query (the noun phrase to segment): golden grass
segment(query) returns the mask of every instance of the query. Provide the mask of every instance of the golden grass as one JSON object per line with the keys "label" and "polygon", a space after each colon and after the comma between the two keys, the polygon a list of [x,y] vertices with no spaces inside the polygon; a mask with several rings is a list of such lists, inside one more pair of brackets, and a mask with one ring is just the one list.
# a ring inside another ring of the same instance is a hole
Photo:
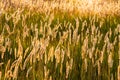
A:
{"label": "golden grass", "polygon": [[34,80],[38,79],[43,80],[97,80],[113,80],[119,79],[120,69],[119,70],[120,63],[119,59],[120,59],[120,6],[120,1],[116,2],[89,0],[59,0],[46,1],[40,0],[36,1],[20,0],[19,2],[16,0],[11,0],[11,2],[7,1],[0,1],[0,79],[3,80],[10,79]]}

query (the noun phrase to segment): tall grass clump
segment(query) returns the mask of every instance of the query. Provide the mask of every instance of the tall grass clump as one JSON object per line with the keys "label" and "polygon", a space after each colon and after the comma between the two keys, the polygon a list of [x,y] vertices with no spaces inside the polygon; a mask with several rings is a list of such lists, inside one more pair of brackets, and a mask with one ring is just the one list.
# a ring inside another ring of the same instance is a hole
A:
{"label": "tall grass clump", "polygon": [[33,1],[31,0],[27,2],[27,0],[15,1],[17,0],[6,0],[4,1],[0,1],[0,80],[119,80],[120,78],[120,2],[109,1],[81,0],[50,0],[52,1],[43,0]]}

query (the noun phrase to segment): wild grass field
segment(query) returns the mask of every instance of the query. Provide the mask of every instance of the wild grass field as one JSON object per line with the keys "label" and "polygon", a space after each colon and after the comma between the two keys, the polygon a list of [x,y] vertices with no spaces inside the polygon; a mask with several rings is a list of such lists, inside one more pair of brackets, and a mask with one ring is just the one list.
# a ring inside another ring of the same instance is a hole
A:
{"label": "wild grass field", "polygon": [[21,1],[13,0],[0,0],[0,80],[120,80],[120,1],[116,1],[90,0],[33,0],[19,0]]}

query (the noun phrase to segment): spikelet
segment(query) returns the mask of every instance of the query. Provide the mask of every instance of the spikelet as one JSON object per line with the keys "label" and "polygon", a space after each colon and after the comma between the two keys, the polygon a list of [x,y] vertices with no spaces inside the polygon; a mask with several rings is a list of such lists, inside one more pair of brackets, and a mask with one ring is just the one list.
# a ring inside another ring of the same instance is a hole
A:
{"label": "spikelet", "polygon": [[[119,51],[118,49],[119,61],[119,66],[120,64],[120,35],[118,37],[118,43]],[[117,34],[120,34],[120,26],[119,24],[118,28],[119,27],[118,31],[119,33]],[[118,74],[119,78],[118,80],[120,79],[120,70],[119,72],[119,76]]]}
{"label": "spikelet", "polygon": [[108,57],[108,65],[111,69],[113,65],[112,53],[113,54],[111,51]]}
{"label": "spikelet", "polygon": [[47,30],[47,34],[46,32],[47,36],[52,35],[52,30],[50,26],[48,24]]}
{"label": "spikelet", "polygon": [[70,70],[72,70],[73,62],[73,58],[71,58],[70,61]]}
{"label": "spikelet", "polygon": [[46,67],[45,65],[44,67],[44,80],[48,80],[49,71]]}
{"label": "spikelet", "polygon": [[71,37],[72,33],[71,28],[70,26],[72,25],[69,25],[69,29],[68,33],[69,37],[69,42],[71,45],[71,40],[72,42]]}
{"label": "spikelet", "polygon": [[8,60],[5,70],[5,78],[9,78],[10,75],[8,74],[10,67],[10,60]]}
{"label": "spikelet", "polygon": [[17,57],[17,49],[15,47],[14,52],[15,60]]}
{"label": "spikelet", "polygon": [[63,33],[62,40],[65,41],[67,40],[68,36],[68,31],[67,31]]}
{"label": "spikelet", "polygon": [[98,63],[97,61],[98,71],[98,75],[100,75],[101,71],[101,67],[99,66],[101,66],[99,61]]}
{"label": "spikelet", "polygon": [[39,24],[35,24],[34,28],[35,26],[35,37],[33,37],[37,39],[38,37],[38,27],[37,29],[38,25]]}
{"label": "spikelet", "polygon": [[77,41],[78,31],[79,25],[79,21],[80,20],[76,19],[76,27],[74,31],[73,32],[73,42]]}
{"label": "spikelet", "polygon": [[18,72],[19,66],[15,66],[15,68],[13,72],[13,79],[17,79]]}
{"label": "spikelet", "polygon": [[20,65],[22,61],[22,56],[19,56],[19,58],[13,62],[10,68],[10,70],[11,70],[17,66],[20,67],[18,66],[22,67]]}
{"label": "spikelet", "polygon": [[23,54],[23,49],[20,38],[18,38],[18,48],[17,57],[24,55]]}
{"label": "spikelet", "polygon": [[30,72],[32,69],[32,67],[31,67],[29,68],[28,69],[26,75],[27,79]]}
{"label": "spikelet", "polygon": [[43,22],[41,20],[40,23],[41,24],[40,27],[39,31],[42,35],[43,31]]}
{"label": "spikelet", "polygon": [[118,80],[120,80],[120,66],[118,66],[118,71],[117,69],[118,73],[117,71]]}
{"label": "spikelet", "polygon": [[58,32],[58,28],[61,26],[60,22],[57,26],[56,24],[52,31],[53,36],[52,34],[52,41],[54,37],[55,39],[56,37]]}
{"label": "spikelet", "polygon": [[62,76],[63,70],[63,66],[61,62],[60,69],[60,73]]}
{"label": "spikelet", "polygon": [[65,52],[62,48],[61,50],[61,65],[63,63],[65,55]]}
{"label": "spikelet", "polygon": [[8,13],[5,13],[5,18],[8,22],[11,18],[12,17],[8,15]]}
{"label": "spikelet", "polygon": [[88,48],[88,38],[87,35],[83,43],[82,48],[82,59],[84,59],[86,57],[86,53]]}
{"label": "spikelet", "polygon": [[40,42],[41,48],[44,50],[46,50],[46,48],[49,44],[50,38],[48,37],[45,39],[41,39]]}
{"label": "spikelet", "polygon": [[107,42],[107,52],[110,53],[110,51],[112,48],[112,44],[109,42]]}
{"label": "spikelet", "polygon": [[120,41],[118,44],[119,48],[118,52],[119,60],[119,66],[120,64]]}
{"label": "spikelet", "polygon": [[11,16],[13,20],[14,25],[16,25],[20,19],[20,9],[18,7],[17,11],[14,12]]}
{"label": "spikelet", "polygon": [[0,44],[2,44],[4,40],[2,35],[0,35]]}
{"label": "spikelet", "polygon": [[8,25],[6,22],[4,26],[9,34],[11,33],[9,25]]}
{"label": "spikelet", "polygon": [[25,60],[23,66],[23,71],[25,69],[27,64],[32,56],[32,54],[29,54]]}
{"label": "spikelet", "polygon": [[86,25],[87,27],[87,23],[86,19],[83,23],[82,21],[82,27],[81,31],[83,31],[85,27]]}
{"label": "spikelet", "polygon": [[93,35],[94,34],[96,29],[95,25],[93,25],[91,26],[92,34]]}
{"label": "spikelet", "polygon": [[67,53],[66,53],[68,58],[70,58],[70,45],[68,43],[67,49]]}
{"label": "spikelet", "polygon": [[0,52],[2,52],[1,57],[3,59],[5,54],[6,48],[4,46],[0,46]]}
{"label": "spikelet", "polygon": [[70,67],[68,61],[66,63],[66,80],[68,78]]}
{"label": "spikelet", "polygon": [[113,33],[118,34],[120,33],[120,24],[118,24],[116,30],[115,28],[115,32]]}
{"label": "spikelet", "polygon": [[6,41],[5,46],[8,50],[10,53],[11,44],[11,40],[9,38],[5,38],[5,43]]}
{"label": "spikelet", "polygon": [[25,51],[24,54],[24,58],[26,58],[26,56],[29,50],[29,46]]}
{"label": "spikelet", "polygon": [[2,76],[2,72],[0,70],[0,80],[1,80]]}
{"label": "spikelet", "polygon": [[12,55],[13,51],[11,47],[9,51],[11,52],[8,54]]}
{"label": "spikelet", "polygon": [[53,57],[54,53],[54,47],[52,46],[49,51],[48,56],[48,61],[52,60],[50,61],[53,62],[53,59],[54,55]]}
{"label": "spikelet", "polygon": [[57,68],[57,64],[60,63],[60,47],[59,47],[55,49],[55,54],[56,62],[56,66]]}
{"label": "spikelet", "polygon": [[50,76],[49,80],[52,80],[52,76]]}
{"label": "spikelet", "polygon": [[28,35],[29,37],[28,31],[29,33],[29,27],[28,29],[26,24],[23,29],[23,39],[25,39]]}
{"label": "spikelet", "polygon": [[73,40],[72,38],[73,42],[75,42],[77,41],[78,32],[78,28],[77,26],[73,33]]}
{"label": "spikelet", "polygon": [[[0,80],[1,80],[2,76],[2,71],[0,71]],[[5,63],[0,63],[0,68],[3,64]]]}
{"label": "spikelet", "polygon": [[54,13],[52,13],[49,15],[48,26],[49,28],[51,24],[54,19]]}
{"label": "spikelet", "polygon": [[87,50],[89,54],[88,54],[90,59],[92,59],[93,54],[92,50],[94,48],[93,46],[92,49],[87,49],[89,50]]}
{"label": "spikelet", "polygon": [[86,57],[84,60],[84,64],[85,72],[87,72],[87,67],[88,65]]}
{"label": "spikelet", "polygon": [[78,45],[80,40],[80,35],[77,36],[76,45]]}
{"label": "spikelet", "polygon": [[6,50],[6,48],[5,47],[0,45],[0,52],[4,53]]}
{"label": "spikelet", "polygon": [[106,47],[106,43],[105,43],[102,49],[101,53],[100,62],[102,63],[103,62],[104,54]]}
{"label": "spikelet", "polygon": [[104,34],[100,34],[100,32],[99,32],[100,35],[98,35],[98,42],[99,44],[102,39],[103,35]]}

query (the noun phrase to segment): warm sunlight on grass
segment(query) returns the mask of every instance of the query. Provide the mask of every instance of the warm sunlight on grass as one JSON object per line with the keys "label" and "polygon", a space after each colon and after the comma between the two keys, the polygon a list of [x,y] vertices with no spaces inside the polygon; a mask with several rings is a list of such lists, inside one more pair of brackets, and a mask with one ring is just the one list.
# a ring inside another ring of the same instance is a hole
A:
{"label": "warm sunlight on grass", "polygon": [[0,0],[0,80],[119,80],[120,78],[120,0],[62,0]]}

